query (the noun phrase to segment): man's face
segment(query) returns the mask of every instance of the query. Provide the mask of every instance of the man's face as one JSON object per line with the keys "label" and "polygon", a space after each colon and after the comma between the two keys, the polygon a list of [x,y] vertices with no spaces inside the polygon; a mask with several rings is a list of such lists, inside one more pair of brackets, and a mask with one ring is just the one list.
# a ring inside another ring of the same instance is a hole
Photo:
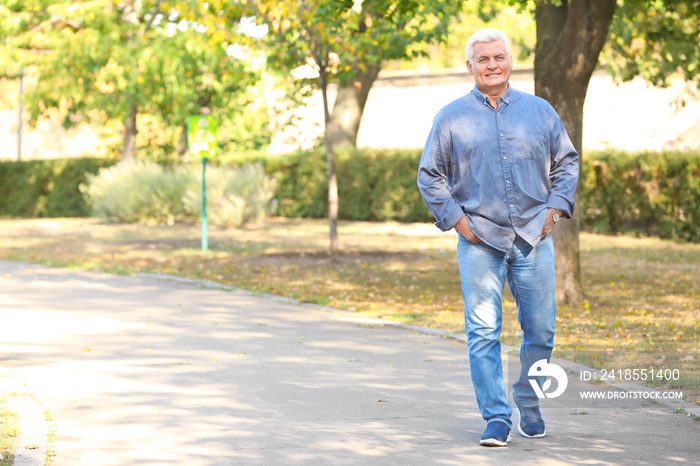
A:
{"label": "man's face", "polygon": [[473,45],[473,63],[467,60],[467,66],[469,71],[474,77],[476,85],[480,92],[490,96],[500,96],[507,90],[510,71],[512,68],[512,60],[508,53],[506,45],[503,40],[488,42],[479,42]]}

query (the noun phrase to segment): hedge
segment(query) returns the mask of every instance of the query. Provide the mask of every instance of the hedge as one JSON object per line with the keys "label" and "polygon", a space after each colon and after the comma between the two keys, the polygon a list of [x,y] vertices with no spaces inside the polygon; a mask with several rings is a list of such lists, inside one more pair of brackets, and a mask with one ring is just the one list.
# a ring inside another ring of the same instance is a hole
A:
{"label": "hedge", "polygon": [[[417,222],[431,221],[432,217],[424,204],[416,185],[416,170],[421,151],[414,150],[349,149],[336,151],[336,170],[338,178],[339,203],[339,219],[350,220]],[[226,162],[236,164],[260,160],[264,165],[267,173],[278,180],[277,198],[279,202],[278,215],[290,217],[312,217],[321,218],[327,216],[327,165],[324,150],[317,150],[274,156],[266,156],[261,159],[249,156],[229,157]]]}
{"label": "hedge", "polygon": [[79,190],[79,185],[85,181],[87,173],[97,173],[100,168],[110,166],[117,162],[113,159],[89,158],[70,159],[36,160],[17,162],[0,162],[0,215],[12,217],[65,217],[88,216],[89,212],[84,199]]}
{"label": "hedge", "polygon": [[[619,151],[587,151],[582,158],[580,190],[578,205],[582,229],[596,233],[633,233],[700,242],[700,152],[652,152],[630,153]],[[340,219],[415,222],[434,221],[424,204],[416,186],[416,171],[421,151],[416,149],[396,150],[353,149],[338,151],[336,158],[340,199],[339,214]],[[325,217],[327,213],[326,165],[324,151],[318,150],[275,156],[240,156],[227,158],[232,164],[261,159],[268,174],[277,178],[279,182],[277,196],[280,202],[279,215],[291,217]]]}
{"label": "hedge", "polygon": [[[700,152],[655,152],[627,153],[619,151],[587,151],[582,159],[579,208],[583,230],[599,233],[635,233],[700,242]],[[340,200],[339,218],[349,220],[420,222],[433,221],[416,187],[416,170],[421,150],[413,149],[399,150],[349,149],[338,151],[336,156]],[[24,217],[75,216],[88,215],[84,201],[76,186],[85,181],[85,172],[94,173],[101,167],[113,164],[115,160],[93,159],[65,159],[56,161],[0,162],[0,215]],[[278,215],[290,217],[309,217],[324,218],[327,214],[327,167],[323,149],[275,156],[256,154],[223,156],[219,163],[225,165],[261,161],[267,174],[278,180],[276,197],[279,201]]]}
{"label": "hedge", "polygon": [[584,228],[600,233],[639,233],[673,239],[683,239],[700,243],[700,152],[645,152],[632,154],[619,151],[600,152],[586,152],[582,168],[579,209]]}

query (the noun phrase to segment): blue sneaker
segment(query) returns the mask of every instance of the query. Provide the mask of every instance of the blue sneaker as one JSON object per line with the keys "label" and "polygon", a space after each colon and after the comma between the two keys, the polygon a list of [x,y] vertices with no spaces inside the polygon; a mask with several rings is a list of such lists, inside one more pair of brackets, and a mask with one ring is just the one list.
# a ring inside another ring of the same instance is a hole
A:
{"label": "blue sneaker", "polygon": [[511,439],[510,432],[510,428],[503,422],[495,421],[488,424],[486,429],[480,440],[480,445],[487,446],[506,446]]}
{"label": "blue sneaker", "polygon": [[545,424],[544,422],[538,406],[530,407],[523,407],[513,397],[519,417],[518,424],[518,429],[521,435],[528,438],[543,438],[546,434]]}

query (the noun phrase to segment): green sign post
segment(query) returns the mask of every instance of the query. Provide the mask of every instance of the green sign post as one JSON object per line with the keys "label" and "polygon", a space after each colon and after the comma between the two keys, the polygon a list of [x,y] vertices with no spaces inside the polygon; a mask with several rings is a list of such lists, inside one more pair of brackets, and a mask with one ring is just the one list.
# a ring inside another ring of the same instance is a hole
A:
{"label": "green sign post", "polygon": [[206,165],[209,158],[217,157],[217,144],[216,135],[217,121],[215,116],[196,115],[188,117],[188,144],[191,155],[202,159],[202,251],[208,250],[208,238],[206,208]]}

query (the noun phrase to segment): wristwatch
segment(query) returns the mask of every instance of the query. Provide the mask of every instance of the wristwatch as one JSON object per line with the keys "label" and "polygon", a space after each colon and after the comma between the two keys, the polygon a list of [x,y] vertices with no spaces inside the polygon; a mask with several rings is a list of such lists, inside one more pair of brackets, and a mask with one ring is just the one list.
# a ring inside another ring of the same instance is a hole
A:
{"label": "wristwatch", "polygon": [[560,220],[560,217],[558,213],[556,212],[552,212],[553,215],[552,216],[553,222],[556,223]]}

